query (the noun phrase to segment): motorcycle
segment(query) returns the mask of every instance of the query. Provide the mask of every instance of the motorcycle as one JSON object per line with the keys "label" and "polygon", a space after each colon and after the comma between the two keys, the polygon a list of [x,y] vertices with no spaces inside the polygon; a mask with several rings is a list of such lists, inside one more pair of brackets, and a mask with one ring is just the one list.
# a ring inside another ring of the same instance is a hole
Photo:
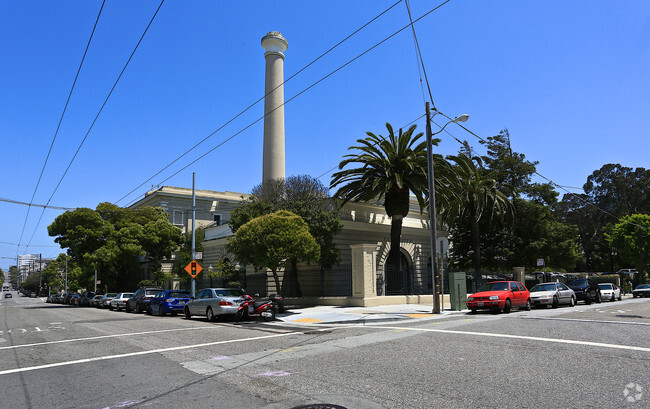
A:
{"label": "motorcycle", "polygon": [[255,299],[249,295],[243,295],[244,301],[239,305],[235,320],[237,322],[251,318],[257,318],[258,321],[266,321],[266,322],[275,320],[276,314],[276,307],[273,300],[267,300],[255,301]]}

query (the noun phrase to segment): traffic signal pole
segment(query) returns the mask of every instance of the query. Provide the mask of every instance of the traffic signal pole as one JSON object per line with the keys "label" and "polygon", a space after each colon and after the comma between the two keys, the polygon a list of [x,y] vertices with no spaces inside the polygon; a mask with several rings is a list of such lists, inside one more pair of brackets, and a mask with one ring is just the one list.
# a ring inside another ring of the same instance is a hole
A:
{"label": "traffic signal pole", "polygon": [[[192,193],[192,238],[191,259],[195,261],[195,217],[196,213],[195,204],[196,206],[195,199],[195,172],[193,172]],[[195,297],[195,277],[191,277],[191,297]]]}

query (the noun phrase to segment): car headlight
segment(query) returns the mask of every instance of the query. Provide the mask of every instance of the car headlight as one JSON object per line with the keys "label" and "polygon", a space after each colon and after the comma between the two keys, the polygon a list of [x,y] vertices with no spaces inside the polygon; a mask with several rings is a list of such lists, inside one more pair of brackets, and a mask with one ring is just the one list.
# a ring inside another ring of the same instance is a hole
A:
{"label": "car headlight", "polygon": [[547,298],[553,298],[554,295],[552,294],[550,294],[545,297]]}
{"label": "car headlight", "polygon": [[469,302],[474,301],[474,298],[470,297],[466,300],[469,301],[471,301]]}
{"label": "car headlight", "polygon": [[491,296],[488,298],[491,300],[498,300],[499,298],[499,296],[495,295]]}

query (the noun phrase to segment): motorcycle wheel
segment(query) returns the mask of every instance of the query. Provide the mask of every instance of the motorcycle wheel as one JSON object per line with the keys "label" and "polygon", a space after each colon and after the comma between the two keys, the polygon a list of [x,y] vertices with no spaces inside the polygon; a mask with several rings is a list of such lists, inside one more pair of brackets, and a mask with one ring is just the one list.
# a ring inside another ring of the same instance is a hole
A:
{"label": "motorcycle wheel", "polygon": [[267,322],[274,321],[275,319],[275,309],[273,308],[270,309],[261,313],[260,318],[262,321]]}
{"label": "motorcycle wheel", "polygon": [[235,322],[238,322],[244,319],[244,309],[239,309],[236,314],[235,317]]}

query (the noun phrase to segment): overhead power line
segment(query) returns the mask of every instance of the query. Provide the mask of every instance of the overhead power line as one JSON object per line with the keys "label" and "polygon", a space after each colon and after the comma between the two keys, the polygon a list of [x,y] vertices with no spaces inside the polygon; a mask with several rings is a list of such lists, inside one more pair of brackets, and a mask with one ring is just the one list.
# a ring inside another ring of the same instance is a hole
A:
{"label": "overhead power line", "polygon": [[[129,64],[135,53],[145,36],[153,22],[164,2],[164,0],[162,0],[149,22],[120,73],[96,115],[89,128],[64,172],[47,202],[46,205],[47,207],[54,196],[68,172],[99,117]],[[26,247],[28,248],[41,221],[45,210],[45,207],[41,213],[41,214],[30,239]]]}
{"label": "overhead power line", "polygon": [[[279,109],[320,83],[376,48],[411,26],[411,24],[408,24],[377,43],[355,57],[349,60],[345,63],[310,85],[277,107],[251,123],[239,131],[229,137],[208,151],[157,184],[160,185],[180,173],[224,144],[240,134],[278,109]],[[426,17],[450,1],[451,0],[447,0],[427,12],[412,22],[417,22]],[[130,203],[134,203],[137,200],[135,200]],[[150,178],[147,182],[151,180]]]}
{"label": "overhead power line", "polygon": [[[115,203],[117,204],[159,175],[170,167],[202,144],[249,110],[263,100],[270,94],[287,83],[325,56],[365,28],[385,14],[403,0],[399,0],[350,34],[313,60],[300,69],[271,91],[259,98],[204,138],[165,166],[157,172],[120,198]],[[256,120],[251,126],[257,122]],[[232,137],[226,140],[232,139]]]}
{"label": "overhead power line", "polygon": [[20,246],[30,212],[31,206],[33,202],[45,170],[47,164],[64,117],[74,89],[86,56],[100,18],[105,2],[105,0],[103,0],[94,25],[89,38],[79,65],[72,85],[62,112],[54,135],[43,165],[29,204],[23,225],[20,236],[18,246]]}

